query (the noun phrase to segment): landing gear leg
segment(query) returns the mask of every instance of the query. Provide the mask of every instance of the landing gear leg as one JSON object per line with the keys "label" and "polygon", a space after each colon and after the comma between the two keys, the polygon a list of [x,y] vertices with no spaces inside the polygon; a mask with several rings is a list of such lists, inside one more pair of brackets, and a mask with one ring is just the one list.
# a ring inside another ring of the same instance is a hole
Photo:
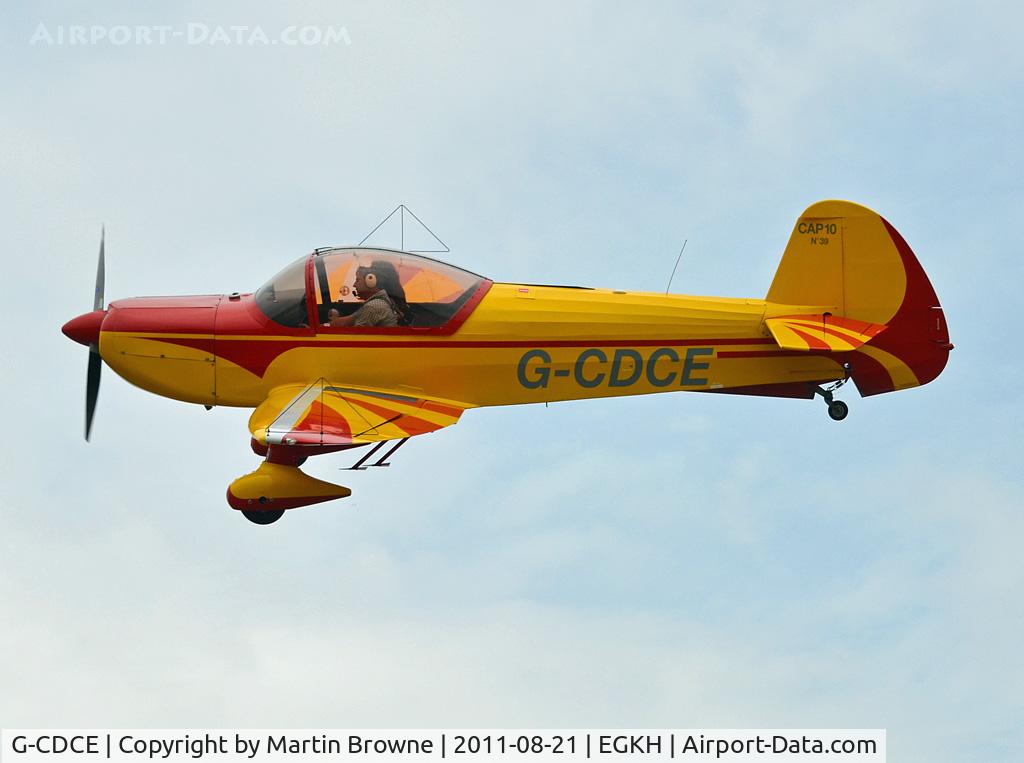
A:
{"label": "landing gear leg", "polygon": [[823,397],[827,405],[828,416],[835,421],[840,421],[846,418],[849,412],[848,405],[842,401],[834,398],[834,393],[848,381],[850,368],[848,363],[844,365],[847,374],[845,378],[838,381],[827,387],[814,387],[814,393]]}

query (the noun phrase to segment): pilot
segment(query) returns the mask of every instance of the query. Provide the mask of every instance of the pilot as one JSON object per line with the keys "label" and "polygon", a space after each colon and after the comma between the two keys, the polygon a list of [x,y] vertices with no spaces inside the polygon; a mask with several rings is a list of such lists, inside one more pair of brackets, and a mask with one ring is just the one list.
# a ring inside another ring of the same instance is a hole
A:
{"label": "pilot", "polygon": [[351,315],[343,316],[333,307],[328,314],[329,321],[323,325],[333,327],[392,327],[407,323],[405,316],[408,307],[396,268],[390,262],[377,261],[368,266],[359,266],[356,272],[354,290],[356,297],[363,300],[363,304]]}

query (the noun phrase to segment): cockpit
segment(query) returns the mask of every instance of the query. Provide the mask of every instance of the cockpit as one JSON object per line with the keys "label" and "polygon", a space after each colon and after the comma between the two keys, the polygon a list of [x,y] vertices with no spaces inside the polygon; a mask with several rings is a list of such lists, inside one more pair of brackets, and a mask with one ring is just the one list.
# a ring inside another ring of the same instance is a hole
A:
{"label": "cockpit", "polygon": [[442,329],[458,315],[465,316],[475,303],[474,296],[481,296],[490,282],[481,276],[423,256],[392,250],[361,248],[342,248],[317,251],[289,265],[255,292],[255,303],[267,318],[283,326],[294,328],[308,327],[313,320],[319,331],[344,331],[329,327],[331,316],[350,316],[364,304],[365,294],[359,294],[356,286],[357,276],[367,272],[379,273],[379,286],[398,309],[398,327],[377,329],[384,331],[407,329]]}

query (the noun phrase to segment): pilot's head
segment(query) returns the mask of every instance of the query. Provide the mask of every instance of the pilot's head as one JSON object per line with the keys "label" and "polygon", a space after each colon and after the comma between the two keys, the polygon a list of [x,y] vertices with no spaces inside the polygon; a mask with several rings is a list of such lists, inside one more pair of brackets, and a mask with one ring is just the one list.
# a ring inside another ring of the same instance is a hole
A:
{"label": "pilot's head", "polygon": [[353,291],[359,299],[366,300],[382,289],[393,299],[405,299],[398,272],[394,265],[386,260],[376,260],[366,265],[359,265],[356,271]]}
{"label": "pilot's head", "polygon": [[356,271],[353,291],[356,297],[365,301],[382,288],[379,282],[380,277],[372,265],[368,266],[359,266]]}

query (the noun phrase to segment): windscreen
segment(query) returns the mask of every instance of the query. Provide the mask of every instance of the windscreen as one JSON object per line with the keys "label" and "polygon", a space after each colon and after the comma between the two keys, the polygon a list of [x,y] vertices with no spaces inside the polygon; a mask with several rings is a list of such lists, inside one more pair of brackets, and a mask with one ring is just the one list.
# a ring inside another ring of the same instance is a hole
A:
{"label": "windscreen", "polygon": [[264,314],[274,322],[287,327],[299,327],[306,326],[308,321],[305,274],[308,257],[304,257],[289,265],[258,289],[255,295],[256,304]]}

